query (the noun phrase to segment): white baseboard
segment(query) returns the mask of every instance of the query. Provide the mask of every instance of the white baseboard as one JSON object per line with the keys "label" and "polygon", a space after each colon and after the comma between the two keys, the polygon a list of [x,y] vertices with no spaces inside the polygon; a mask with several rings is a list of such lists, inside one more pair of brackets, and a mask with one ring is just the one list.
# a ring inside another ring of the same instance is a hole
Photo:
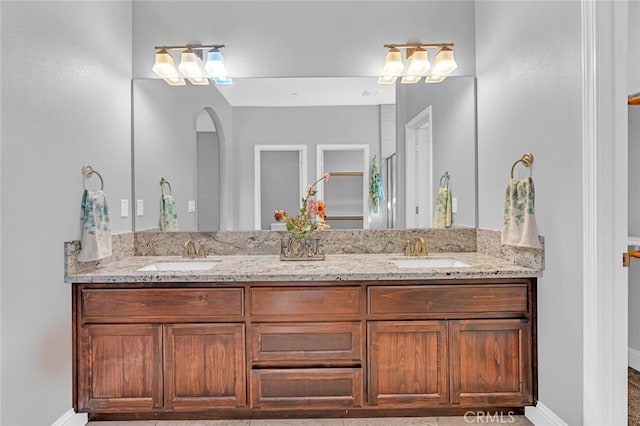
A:
{"label": "white baseboard", "polygon": [[65,413],[51,425],[53,426],[85,426],[88,422],[88,417],[86,413],[77,413],[72,409],[71,409]]}
{"label": "white baseboard", "polygon": [[525,417],[530,421],[536,426],[567,426],[569,425],[546,406],[539,401],[535,407],[525,407]]}
{"label": "white baseboard", "polygon": [[638,371],[640,371],[640,350],[635,349],[630,347],[628,351],[628,366]]}

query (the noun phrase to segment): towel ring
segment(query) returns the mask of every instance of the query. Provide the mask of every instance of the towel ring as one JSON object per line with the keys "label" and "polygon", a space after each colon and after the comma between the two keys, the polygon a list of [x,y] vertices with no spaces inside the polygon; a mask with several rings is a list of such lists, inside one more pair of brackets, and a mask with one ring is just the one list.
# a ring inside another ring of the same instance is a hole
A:
{"label": "towel ring", "polygon": [[450,176],[448,172],[449,171],[445,172],[440,179],[440,187],[443,187],[443,181],[444,179],[444,183],[447,188],[449,187],[449,182]]}
{"label": "towel ring", "polygon": [[165,184],[168,186],[169,190],[169,195],[173,194],[172,193],[172,190],[171,185],[166,179],[162,177],[160,181],[161,192],[164,196],[164,186]]}
{"label": "towel ring", "polygon": [[93,175],[97,175],[100,181],[100,190],[104,190],[104,182],[102,177],[100,173],[93,169],[93,167],[89,165],[85,165],[82,167],[83,181],[83,186],[85,190],[88,190],[86,184],[87,180]]}
{"label": "towel ring", "polygon": [[515,168],[518,163],[522,163],[523,165],[524,166],[529,168],[529,179],[532,175],[532,172],[533,154],[529,153],[525,153],[522,157],[513,164],[511,170],[511,177],[513,180],[514,176],[514,172]]}

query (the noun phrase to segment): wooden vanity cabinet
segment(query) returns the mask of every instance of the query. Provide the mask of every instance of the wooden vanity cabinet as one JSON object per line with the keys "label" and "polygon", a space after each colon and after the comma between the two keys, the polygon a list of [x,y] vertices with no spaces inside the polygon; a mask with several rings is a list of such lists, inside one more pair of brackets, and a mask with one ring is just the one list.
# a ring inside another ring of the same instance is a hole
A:
{"label": "wooden vanity cabinet", "polygon": [[534,405],[537,399],[536,278],[520,279],[306,282],[74,284],[74,407],[94,420],[286,417],[329,417],[462,415],[467,410],[499,410],[522,414],[524,405]]}
{"label": "wooden vanity cabinet", "polygon": [[205,410],[211,407],[241,407],[246,405],[244,300],[243,288],[119,288],[114,285],[75,285],[73,294],[75,314],[74,334],[78,336],[74,368],[76,385],[74,406],[78,411],[107,413],[140,412],[152,412],[166,410]]}

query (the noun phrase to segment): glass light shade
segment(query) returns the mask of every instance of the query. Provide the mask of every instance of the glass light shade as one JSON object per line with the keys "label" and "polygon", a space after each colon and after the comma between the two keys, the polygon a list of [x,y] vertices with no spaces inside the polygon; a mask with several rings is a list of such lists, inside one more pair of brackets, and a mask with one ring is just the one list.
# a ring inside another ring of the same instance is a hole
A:
{"label": "glass light shade", "polygon": [[167,84],[175,86],[182,86],[186,84],[184,80],[184,79],[177,77],[168,77],[170,78],[165,78],[164,80]]}
{"label": "glass light shade", "polygon": [[191,48],[187,48],[181,55],[181,60],[180,64],[178,68],[183,75],[190,78],[200,78],[203,76],[202,67],[202,60],[198,56]]}
{"label": "glass light shade", "polygon": [[384,67],[382,71],[382,75],[387,76],[396,76],[400,74],[404,69],[404,65],[402,61],[402,55],[400,51],[396,48],[391,48],[387,54],[385,58],[385,62]]}
{"label": "glass light shade", "polygon": [[425,83],[439,83],[445,80],[446,77],[444,76],[440,76],[434,75],[432,76],[426,76],[425,79]]}
{"label": "glass light shade", "polygon": [[404,84],[413,84],[418,82],[421,78],[421,76],[419,75],[410,75],[406,76],[403,76],[401,80],[401,83]]}
{"label": "glass light shade", "polygon": [[230,77],[213,77],[212,80],[216,85],[231,85],[233,82],[232,78]]}
{"label": "glass light shade", "polygon": [[450,48],[445,46],[438,52],[435,58],[434,65],[432,73],[436,75],[446,75],[450,73],[457,68],[457,65],[454,58],[454,52]]}
{"label": "glass light shade", "polygon": [[188,79],[191,84],[196,85],[208,85],[209,83],[208,79],[204,77],[199,77],[201,78],[190,78]]}
{"label": "glass light shade", "polygon": [[161,49],[156,53],[155,58],[155,63],[152,68],[153,72],[160,76],[164,78],[174,77],[178,74],[173,57],[165,49]]}
{"label": "glass light shade", "polygon": [[211,49],[207,54],[207,61],[205,65],[205,69],[209,76],[213,78],[220,77],[218,78],[223,78],[227,77],[227,73],[226,68],[224,64],[224,59],[222,53],[216,49]]}
{"label": "glass light shade", "polygon": [[428,60],[427,52],[424,48],[417,47],[408,58],[409,64],[407,74],[411,76],[417,76],[425,74],[429,69],[431,65]]}
{"label": "glass light shade", "polygon": [[379,78],[378,76],[377,83],[380,84],[393,84],[396,82],[397,78],[397,76],[380,76]]}

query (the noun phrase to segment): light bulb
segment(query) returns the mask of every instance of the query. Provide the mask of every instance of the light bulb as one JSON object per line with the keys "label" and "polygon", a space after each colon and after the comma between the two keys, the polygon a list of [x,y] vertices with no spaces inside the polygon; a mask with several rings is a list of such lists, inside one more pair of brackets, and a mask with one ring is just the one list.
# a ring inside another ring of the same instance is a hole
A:
{"label": "light bulb", "polygon": [[169,77],[164,79],[164,81],[168,84],[174,86],[182,86],[186,84],[184,80],[184,79],[177,77]]}
{"label": "light bulb", "polygon": [[435,75],[446,75],[450,73],[457,68],[457,65],[454,58],[454,52],[448,47],[444,45],[435,57],[434,66],[431,72]]}
{"label": "light bulb", "polygon": [[406,76],[403,76],[401,80],[401,83],[404,84],[411,84],[416,83],[420,80],[421,76],[419,75],[410,75]]}
{"label": "light bulb", "polygon": [[203,76],[202,67],[202,60],[198,56],[191,48],[187,48],[181,55],[181,62],[178,68],[182,74],[190,78],[200,78]]}
{"label": "light bulb", "polygon": [[207,54],[207,61],[205,65],[205,69],[209,76],[213,78],[223,78],[227,77],[227,73],[226,68],[224,64],[224,59],[222,53],[217,49],[211,49]]}
{"label": "light bulb", "polygon": [[387,76],[396,76],[400,74],[403,70],[404,66],[402,62],[402,56],[400,51],[396,48],[391,48],[387,54],[385,58],[385,62],[384,67],[382,71],[382,75]]}
{"label": "light bulb", "polygon": [[177,76],[177,72],[173,58],[166,49],[160,49],[155,56],[155,63],[152,69],[156,74],[164,78],[173,77]]}
{"label": "light bulb", "polygon": [[409,64],[407,74],[413,76],[419,76],[425,74],[429,69],[431,65],[428,60],[427,50],[419,47],[412,52],[408,58]]}

